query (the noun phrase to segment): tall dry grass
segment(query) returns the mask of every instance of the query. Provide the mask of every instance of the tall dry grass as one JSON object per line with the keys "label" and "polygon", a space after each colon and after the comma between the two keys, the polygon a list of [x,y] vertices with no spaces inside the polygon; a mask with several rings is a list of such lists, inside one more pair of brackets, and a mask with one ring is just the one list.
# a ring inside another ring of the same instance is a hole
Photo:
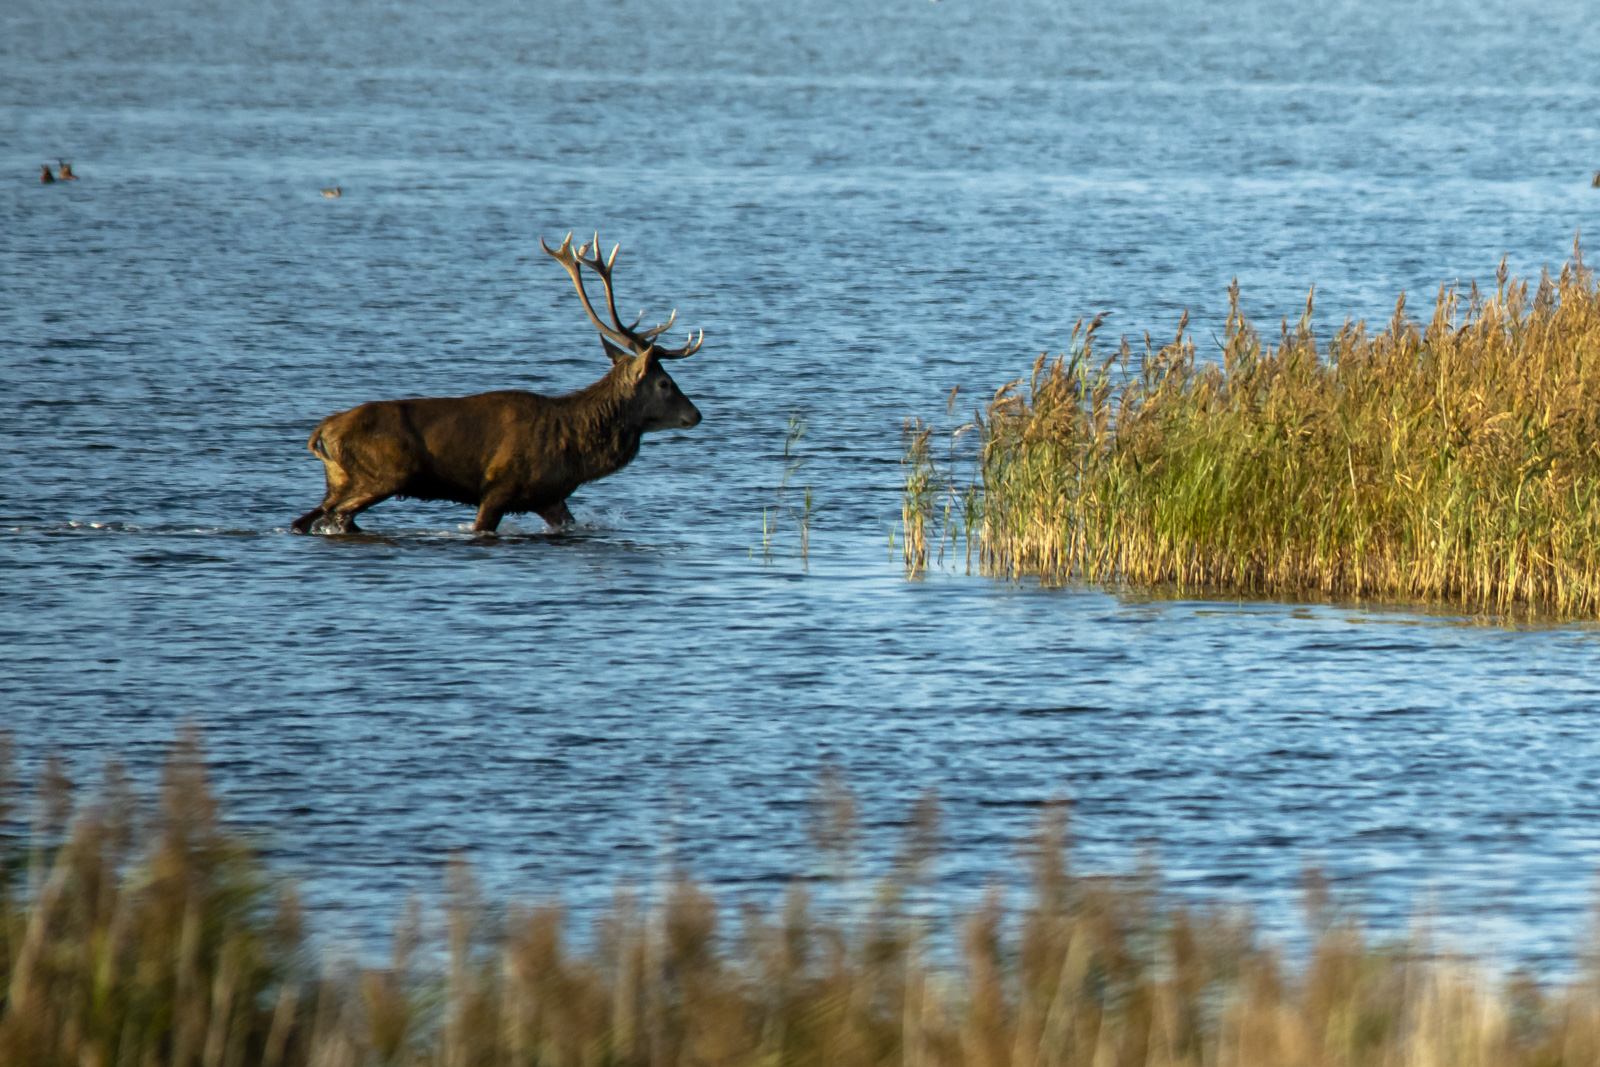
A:
{"label": "tall dry grass", "polygon": [[[644,901],[622,892],[581,948],[570,945],[560,906],[486,907],[464,864],[449,868],[447,920],[433,932],[413,906],[398,922],[389,963],[320,964],[302,933],[292,893],[221,827],[193,738],[179,743],[150,816],[113,767],[99,799],[78,810],[58,767],[45,775],[31,839],[7,839],[0,895],[0,1064],[4,1067],[475,1065],[815,1065],[823,1067],[1111,1067],[1115,1065],[1546,1067],[1600,1063],[1600,981],[1590,975],[1558,990],[1495,978],[1469,963],[1368,945],[1355,925],[1339,920],[1313,879],[1307,897],[1314,947],[1303,966],[1288,966],[1239,913],[1181,907],[1163,900],[1149,882],[1086,878],[1069,868],[1064,814],[1050,812],[1025,850],[1032,864],[1031,892],[1016,912],[997,893],[947,927],[926,918],[927,880],[937,837],[937,807],[930,797],[917,802],[898,866],[861,905],[843,912],[816,907],[798,887],[779,905],[730,911],[685,879]],[[854,811],[847,792],[835,783],[817,830],[826,847],[848,838]]]}
{"label": "tall dry grass", "polygon": [[970,535],[987,570],[1001,574],[1263,594],[1441,600],[1473,609],[1592,617],[1600,612],[1600,295],[1576,248],[1573,260],[1534,290],[1499,273],[1493,293],[1442,288],[1426,324],[1407,318],[1404,294],[1381,333],[1349,321],[1323,344],[1312,331],[1310,311],[1269,343],[1240,312],[1236,284],[1218,359],[1203,359],[1181,323],[1174,343],[1147,350],[1135,369],[1127,343],[1105,360],[1094,350],[1095,330],[1074,331],[1072,351],[1054,362],[1041,355],[1029,380],[1005,386],[977,417],[982,439]]}

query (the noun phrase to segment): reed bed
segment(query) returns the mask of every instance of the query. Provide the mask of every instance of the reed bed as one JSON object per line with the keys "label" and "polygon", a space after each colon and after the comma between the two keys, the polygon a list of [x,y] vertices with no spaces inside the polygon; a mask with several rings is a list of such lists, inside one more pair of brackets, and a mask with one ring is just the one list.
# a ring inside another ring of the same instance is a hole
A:
{"label": "reed bed", "polygon": [[[487,907],[464,864],[452,864],[443,922],[425,923],[414,906],[398,922],[388,963],[319,961],[286,883],[269,875],[244,841],[223,829],[193,737],[177,745],[156,805],[145,805],[113,766],[100,797],[73,814],[73,793],[57,767],[46,771],[31,839],[7,839],[0,893],[0,1064],[5,1067],[470,1065],[825,1065],[829,1067],[1112,1067],[1116,1065],[1539,1067],[1600,1063],[1600,974],[1553,989],[1406,946],[1374,947],[1332,908],[1315,878],[1306,894],[1313,947],[1304,963],[1290,967],[1239,912],[1179,906],[1163,899],[1149,877],[1115,880],[1082,876],[1070,868],[1064,812],[1051,810],[1024,849],[1033,873],[1026,901],[1009,911],[999,893],[946,923],[928,918],[928,875],[938,836],[937,804],[926,796],[914,808],[899,863],[857,906],[818,908],[798,886],[779,905],[727,910],[685,878],[638,897],[622,892],[580,947],[570,946],[560,906]],[[830,850],[847,838],[853,809],[846,790],[832,787],[818,838]]]}
{"label": "reed bed", "polygon": [[1275,344],[1263,338],[1240,311],[1236,283],[1218,358],[1202,358],[1183,322],[1172,344],[1146,348],[1135,368],[1127,342],[1103,361],[1095,350],[1096,328],[1075,329],[1069,354],[1036,360],[1031,376],[1001,388],[971,426],[980,434],[969,536],[989,573],[1259,595],[1443,601],[1473,610],[1593,617],[1600,612],[1600,296],[1577,248],[1555,280],[1546,273],[1530,297],[1528,282],[1508,281],[1502,262],[1493,293],[1442,287],[1426,324],[1408,318],[1404,293],[1381,333],[1348,321],[1323,345],[1311,329],[1311,298],[1298,324],[1283,323]]}

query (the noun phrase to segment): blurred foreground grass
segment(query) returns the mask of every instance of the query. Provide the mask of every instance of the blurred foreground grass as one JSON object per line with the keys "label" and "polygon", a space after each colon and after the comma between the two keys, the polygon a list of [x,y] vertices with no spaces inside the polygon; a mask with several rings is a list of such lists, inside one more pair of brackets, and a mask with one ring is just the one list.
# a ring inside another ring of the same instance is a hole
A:
{"label": "blurred foreground grass", "polygon": [[1201,359],[1182,322],[1171,345],[1147,349],[1132,371],[1128,344],[1102,361],[1092,344],[1100,320],[1074,333],[1070,353],[1051,362],[1041,354],[1028,380],[1003,387],[967,427],[980,441],[974,484],[963,490],[940,472],[926,426],[912,426],[904,507],[907,561],[914,571],[927,562],[931,529],[964,535],[990,573],[1266,595],[1301,595],[1442,601],[1493,612],[1532,610],[1567,617],[1600,615],[1600,293],[1577,248],[1556,279],[1545,276],[1531,296],[1526,282],[1508,281],[1503,263],[1493,293],[1442,287],[1428,323],[1408,319],[1402,293],[1390,323],[1376,335],[1349,321],[1321,346],[1310,325],[1312,305],[1271,344],[1240,314],[1236,284],[1216,359]]}
{"label": "blurred foreground grass", "polygon": [[[221,827],[194,738],[177,744],[155,805],[145,806],[113,765],[97,798],[78,807],[58,767],[48,769],[35,796],[32,839],[7,839],[0,891],[0,1066],[9,1067],[191,1065],[744,1065],[1042,1067],[1137,1065],[1590,1065],[1600,1062],[1600,975],[1551,989],[1407,946],[1369,947],[1356,927],[1337,918],[1312,879],[1306,910],[1314,947],[1303,966],[1289,967],[1237,911],[1183,908],[1162,900],[1147,882],[1082,877],[1069,869],[1062,813],[1047,814],[1028,848],[1034,875],[1022,910],[1008,915],[996,897],[950,923],[932,924],[908,903],[926,877],[938,825],[933,800],[918,803],[897,869],[847,914],[823,915],[797,887],[780,906],[727,912],[686,879],[662,888],[648,907],[623,891],[580,951],[566,947],[559,907],[485,907],[463,864],[450,867],[447,920],[432,939],[414,907],[398,922],[389,964],[321,963],[305,937],[290,886],[266,872],[244,842]],[[846,837],[853,813],[847,792],[835,784],[826,791],[819,841]],[[18,795],[0,775],[0,828]]]}

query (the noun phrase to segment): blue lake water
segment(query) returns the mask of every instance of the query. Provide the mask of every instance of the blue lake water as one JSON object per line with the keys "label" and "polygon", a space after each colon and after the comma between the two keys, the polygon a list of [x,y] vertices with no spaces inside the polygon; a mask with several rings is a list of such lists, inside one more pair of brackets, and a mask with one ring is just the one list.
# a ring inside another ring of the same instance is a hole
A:
{"label": "blue lake water", "polygon": [[[1259,323],[1298,316],[1314,283],[1318,324],[1387,319],[1402,288],[1424,312],[1441,282],[1539,272],[1599,220],[1600,23],[1579,3],[1104,3],[757,0],[118,2],[6,0],[0,21],[0,711],[30,773],[53,750],[84,780],[113,751],[149,781],[180,721],[199,721],[230,811],[301,879],[325,926],[363,936],[385,928],[410,889],[436,886],[444,856],[465,849],[494,894],[562,894],[581,909],[657,869],[665,843],[719,891],[760,894],[817,865],[804,827],[820,767],[839,766],[861,797],[870,850],[883,855],[920,789],[945,799],[944,889],[959,900],[1016,865],[1016,845],[1050,797],[1071,798],[1081,866],[1115,871],[1153,857],[1176,892],[1248,903],[1272,926],[1292,923],[1302,864],[1319,861],[1374,924],[1397,930],[1421,910],[1459,944],[1560,969],[1582,931],[1600,861],[1600,629],[1485,625],[1422,609],[1165,600],[1009,585],[951,568],[908,582],[888,541],[898,518],[902,420],[984,396],[1066,342],[1075,318],[1108,310],[1107,335],[1169,337],[1186,307],[1200,339],[1220,328],[1231,278]],[[319,499],[322,471],[303,443],[318,418],[368,399],[586,385],[607,366],[566,277],[537,247],[574,229],[621,242],[619,303],[707,330],[705,349],[671,369],[706,417],[695,431],[652,436],[631,468],[574,496],[579,531],[551,537],[529,516],[491,543],[463,534],[469,508],[390,501],[367,515],[368,539],[291,537],[286,524]],[[806,422],[791,485],[814,493],[808,559],[776,494],[792,415]],[[41,186],[40,163],[71,159],[82,180]]]}

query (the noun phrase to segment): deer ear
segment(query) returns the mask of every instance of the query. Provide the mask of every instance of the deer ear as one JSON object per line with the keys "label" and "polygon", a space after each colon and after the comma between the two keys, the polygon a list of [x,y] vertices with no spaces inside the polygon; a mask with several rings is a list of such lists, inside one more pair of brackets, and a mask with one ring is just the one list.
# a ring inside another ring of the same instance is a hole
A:
{"label": "deer ear", "polygon": [[636,358],[635,363],[631,370],[631,382],[636,384],[643,380],[653,365],[657,365],[657,358],[652,350]]}
{"label": "deer ear", "polygon": [[605,338],[600,337],[606,353],[614,365],[625,360],[634,357],[632,353],[614,344]]}

